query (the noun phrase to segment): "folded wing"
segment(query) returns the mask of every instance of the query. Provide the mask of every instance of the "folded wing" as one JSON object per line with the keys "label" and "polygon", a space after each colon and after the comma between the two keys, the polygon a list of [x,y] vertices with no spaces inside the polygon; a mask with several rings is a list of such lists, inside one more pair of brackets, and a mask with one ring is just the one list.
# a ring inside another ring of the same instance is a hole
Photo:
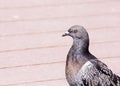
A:
{"label": "folded wing", "polygon": [[78,85],[79,86],[79,85],[82,86],[120,86],[120,77],[114,74],[113,73],[105,64],[100,61],[96,59],[88,61],[82,66],[82,67],[79,71],[77,75],[76,76],[76,81]]}

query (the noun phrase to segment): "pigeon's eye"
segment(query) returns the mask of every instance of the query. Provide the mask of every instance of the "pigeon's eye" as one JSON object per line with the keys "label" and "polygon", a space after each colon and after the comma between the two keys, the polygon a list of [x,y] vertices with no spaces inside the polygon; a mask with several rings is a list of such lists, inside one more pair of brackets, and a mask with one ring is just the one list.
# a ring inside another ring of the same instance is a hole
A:
{"label": "pigeon's eye", "polygon": [[77,33],[79,31],[76,29],[72,31],[75,33]]}

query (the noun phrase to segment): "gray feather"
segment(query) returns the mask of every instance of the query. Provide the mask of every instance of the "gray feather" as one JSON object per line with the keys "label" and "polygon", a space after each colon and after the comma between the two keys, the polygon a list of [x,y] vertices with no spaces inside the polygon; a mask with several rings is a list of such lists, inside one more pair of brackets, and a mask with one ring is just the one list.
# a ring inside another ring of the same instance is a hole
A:
{"label": "gray feather", "polygon": [[89,37],[87,32],[84,28],[84,27],[77,25],[73,26],[67,31],[69,32],[63,35],[64,36],[71,36],[73,39],[73,44],[69,51],[68,56],[67,54],[66,67],[66,78],[70,86],[120,86],[120,77],[113,73],[107,66],[107,65],[100,61],[94,56],[89,52]]}

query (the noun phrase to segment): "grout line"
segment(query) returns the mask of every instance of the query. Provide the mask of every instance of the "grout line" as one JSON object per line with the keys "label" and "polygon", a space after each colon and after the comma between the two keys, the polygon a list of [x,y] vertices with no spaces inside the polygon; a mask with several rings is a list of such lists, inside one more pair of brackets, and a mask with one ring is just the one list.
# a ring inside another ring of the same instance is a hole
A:
{"label": "grout line", "polygon": [[[65,30],[59,30],[55,31],[48,31],[38,32],[34,32],[22,33],[10,34],[0,35],[0,37],[11,37],[18,36],[31,35],[39,35],[47,33],[48,34],[52,33],[56,33],[65,32]],[[88,31],[93,30],[106,30],[106,28],[112,29],[116,29],[120,28],[118,25],[118,27],[116,26],[105,26],[105,27],[91,28],[88,29]]]}
{"label": "grout line", "polygon": [[63,78],[52,79],[42,80],[35,81],[27,82],[15,83],[11,84],[1,85],[0,86],[14,86],[18,85],[29,84],[42,82],[47,82],[54,81],[65,80],[64,76]]}
{"label": "grout line", "polygon": [[43,46],[39,47],[27,48],[25,48],[21,49],[23,48],[19,49],[7,50],[0,51],[0,53],[7,52],[22,51],[31,50],[41,49],[48,48],[61,47],[65,47],[67,45],[48,45],[50,46],[41,47]]}
{"label": "grout line", "polygon": [[109,12],[111,13],[104,13],[100,14],[100,12],[98,16],[98,14],[96,15],[92,14],[88,15],[74,16],[69,16],[55,17],[50,17],[46,18],[45,16],[45,18],[41,17],[35,18],[21,19],[17,20],[1,20],[0,23],[9,23],[13,22],[11,23],[16,22],[22,22],[35,21],[47,20],[51,20],[55,19],[53,20],[57,19],[55,20],[62,19],[75,18],[83,17],[81,18],[86,17],[84,18],[89,17],[103,16],[117,16],[118,15],[119,17],[120,13],[119,12],[117,13],[113,13]]}
{"label": "grout line", "polygon": [[96,42],[91,42],[91,46],[93,44],[104,44],[115,43],[119,43],[120,41],[120,40],[116,40],[114,41],[108,41]]}
{"label": "grout line", "polygon": [[[68,44],[64,45],[53,45],[43,46],[45,47],[41,46],[39,47],[35,47],[31,48],[33,47],[29,48],[31,47],[27,48],[16,49],[8,50],[1,50],[0,53],[9,52],[22,51],[32,50],[41,49],[49,48],[62,47],[66,47],[70,45]],[[118,41],[113,41],[99,42],[95,42],[91,43],[91,45],[94,44],[94,45],[97,44],[105,44],[116,43],[120,43],[120,40],[116,40]]]}
{"label": "grout line", "polygon": [[[2,70],[5,69],[3,70],[8,69],[17,68],[26,67],[39,66],[44,65],[57,64],[65,63],[65,61],[57,61],[53,62],[48,62],[44,63],[32,64],[23,65],[13,66],[4,67],[0,67],[0,70]],[[113,58],[120,58],[120,56],[116,56],[108,57],[110,56],[106,57],[102,57],[98,58],[99,60]]]}
{"label": "grout line", "polygon": [[57,61],[55,62],[50,62],[44,63],[32,64],[23,65],[13,66],[4,67],[0,67],[0,71],[2,69],[9,69],[16,68],[27,67],[36,66],[45,65],[56,64],[61,63],[65,63],[65,61]]}
{"label": "grout line", "polygon": [[93,4],[97,3],[100,4],[104,2],[105,3],[109,2],[107,1],[113,1],[111,0],[106,0],[106,2],[103,0],[99,1],[96,1],[98,2],[92,1],[80,2],[70,3],[66,3],[56,4],[52,4],[42,5],[36,4],[38,5],[33,5],[23,6],[9,7],[0,7],[0,9],[5,9],[3,10],[7,9],[5,10],[14,9],[20,9],[23,8],[21,9],[25,8],[23,9],[28,8],[26,9],[30,8],[34,8],[45,7],[55,7],[62,6],[75,5],[76,7],[76,5],[89,4]]}

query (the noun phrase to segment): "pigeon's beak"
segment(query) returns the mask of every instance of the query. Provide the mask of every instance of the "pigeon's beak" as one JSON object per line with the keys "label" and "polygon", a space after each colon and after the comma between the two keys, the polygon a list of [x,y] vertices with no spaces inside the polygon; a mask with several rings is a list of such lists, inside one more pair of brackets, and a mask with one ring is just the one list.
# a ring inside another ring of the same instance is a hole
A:
{"label": "pigeon's beak", "polygon": [[67,32],[63,34],[62,37],[69,36],[70,35],[69,32]]}

